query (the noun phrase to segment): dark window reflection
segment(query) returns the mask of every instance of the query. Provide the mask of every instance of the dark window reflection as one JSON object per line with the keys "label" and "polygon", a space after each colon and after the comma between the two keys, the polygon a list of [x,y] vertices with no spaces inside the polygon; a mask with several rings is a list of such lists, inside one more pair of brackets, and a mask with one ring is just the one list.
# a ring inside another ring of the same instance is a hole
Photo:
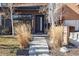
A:
{"label": "dark window reflection", "polygon": [[0,20],[1,20],[0,24],[1,22],[0,31],[0,35],[11,35],[12,34],[12,30],[11,21],[10,19],[4,19],[4,18],[3,16]]}

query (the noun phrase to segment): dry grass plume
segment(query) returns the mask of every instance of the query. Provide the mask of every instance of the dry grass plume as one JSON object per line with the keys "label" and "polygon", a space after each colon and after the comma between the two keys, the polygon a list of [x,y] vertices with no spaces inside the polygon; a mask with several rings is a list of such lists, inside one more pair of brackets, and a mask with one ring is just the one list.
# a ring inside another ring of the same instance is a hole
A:
{"label": "dry grass plume", "polygon": [[29,24],[19,23],[15,25],[16,37],[18,41],[20,44],[20,48],[24,48],[28,46],[29,42],[31,39],[31,26]]}
{"label": "dry grass plume", "polygon": [[56,50],[57,49],[61,47],[62,43],[63,35],[63,30],[64,32],[63,26],[57,26],[55,27],[51,27],[48,33],[50,40],[51,43],[50,44],[52,48]]}

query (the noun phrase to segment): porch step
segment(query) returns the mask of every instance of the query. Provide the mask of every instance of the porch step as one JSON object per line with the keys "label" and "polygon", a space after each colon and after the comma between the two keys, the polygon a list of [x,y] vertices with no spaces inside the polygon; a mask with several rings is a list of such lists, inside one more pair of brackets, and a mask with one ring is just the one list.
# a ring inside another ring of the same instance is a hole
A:
{"label": "porch step", "polygon": [[[30,56],[34,55],[38,56],[42,54],[47,54],[45,55],[49,54],[49,53],[48,49],[34,49],[36,50],[32,49],[29,51]],[[40,47],[39,46],[39,48],[40,48]]]}
{"label": "porch step", "polygon": [[49,35],[45,34],[37,35],[39,34],[34,34],[31,36],[36,37],[47,37]]}
{"label": "porch step", "polygon": [[46,37],[33,37],[32,41],[30,42],[29,53],[30,56],[41,56],[39,55],[44,56],[47,55],[45,56],[49,55],[49,50],[48,45],[46,39]]}

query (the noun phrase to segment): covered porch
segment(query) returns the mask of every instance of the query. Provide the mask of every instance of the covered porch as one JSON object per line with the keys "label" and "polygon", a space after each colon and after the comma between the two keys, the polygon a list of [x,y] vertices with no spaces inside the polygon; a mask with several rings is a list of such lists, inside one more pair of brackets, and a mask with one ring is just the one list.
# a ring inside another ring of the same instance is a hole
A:
{"label": "covered porch", "polygon": [[[36,3],[32,4],[31,3],[29,4],[14,4],[14,2],[10,8],[7,6],[5,9],[5,5],[3,8],[1,5],[0,9],[1,8],[3,12],[7,14],[8,13],[9,14],[6,19],[4,15],[0,16],[0,35],[14,35],[15,33],[14,24],[21,22],[23,22],[30,25],[31,27],[31,33],[34,34],[46,34],[48,30],[48,19],[46,18],[47,16],[46,12],[47,13],[46,11],[42,12],[40,11],[42,7],[47,6],[47,3],[43,4],[39,3],[40,4],[34,4]],[[7,13],[6,11],[7,9]]]}

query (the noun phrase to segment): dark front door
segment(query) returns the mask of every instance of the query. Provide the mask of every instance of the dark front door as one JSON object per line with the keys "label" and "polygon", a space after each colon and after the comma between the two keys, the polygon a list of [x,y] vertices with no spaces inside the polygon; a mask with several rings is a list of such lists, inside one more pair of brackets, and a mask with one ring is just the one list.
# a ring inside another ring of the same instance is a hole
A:
{"label": "dark front door", "polygon": [[35,33],[42,34],[44,33],[44,15],[36,15],[35,22]]}

